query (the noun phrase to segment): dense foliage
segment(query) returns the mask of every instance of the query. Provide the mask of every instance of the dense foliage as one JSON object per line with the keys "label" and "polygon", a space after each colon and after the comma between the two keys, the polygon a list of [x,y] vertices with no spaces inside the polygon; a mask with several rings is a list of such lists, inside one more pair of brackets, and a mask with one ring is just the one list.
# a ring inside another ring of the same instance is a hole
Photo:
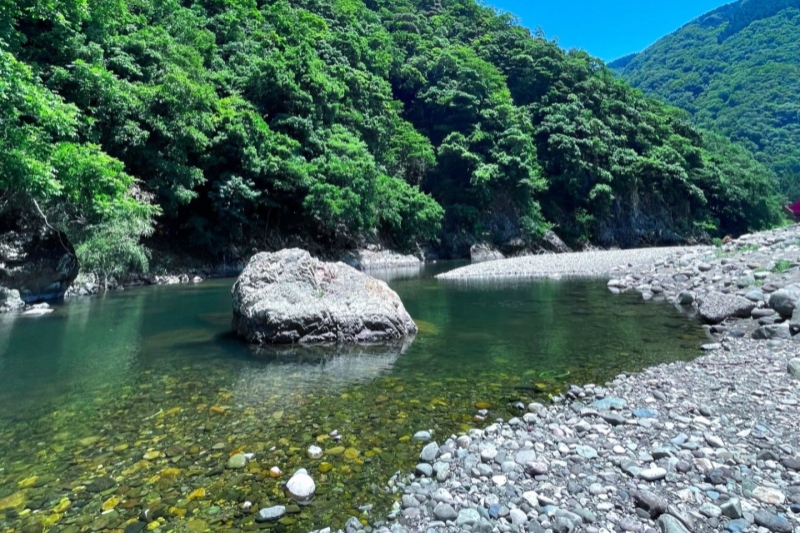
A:
{"label": "dense foliage", "polygon": [[783,191],[794,199],[800,197],[800,33],[800,0],[743,0],[710,12],[656,43],[640,54],[623,58],[609,65],[619,71],[624,79],[648,93],[662,98],[691,112],[700,126],[720,132],[757,154],[758,159],[775,170],[779,176]]}
{"label": "dense foliage", "polygon": [[19,0],[0,0],[0,39],[2,43],[0,141],[11,156],[0,163],[0,189],[52,200],[51,211],[75,209],[75,221],[92,212],[100,218],[76,233],[86,257],[102,265],[107,244],[147,233],[148,197],[161,209],[157,235],[213,254],[242,253],[242,246],[262,245],[275,235],[300,234],[326,245],[347,246],[364,236],[380,237],[395,246],[408,247],[455,234],[481,239],[537,238],[553,226],[574,242],[597,239],[602,229],[623,225],[643,209],[674,231],[743,231],[773,224],[778,218],[770,173],[724,140],[705,138],[680,112],[645,98],[610,73],[601,62],[580,51],[566,52],[542,36],[533,36],[513,19],[469,0]]}

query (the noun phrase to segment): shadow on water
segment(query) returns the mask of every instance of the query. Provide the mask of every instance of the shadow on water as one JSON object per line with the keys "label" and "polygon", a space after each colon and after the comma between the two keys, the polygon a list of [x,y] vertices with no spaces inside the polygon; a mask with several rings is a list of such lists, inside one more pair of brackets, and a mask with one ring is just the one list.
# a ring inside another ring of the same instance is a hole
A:
{"label": "shadow on water", "polygon": [[[644,301],[632,294],[611,295],[601,281],[581,279],[469,283],[438,282],[432,276],[454,265],[436,264],[419,268],[375,273],[397,291],[420,328],[416,338],[399,344],[352,347],[252,347],[230,334],[230,280],[216,280],[197,285],[149,287],[69,303],[38,319],[0,317],[0,500],[41,507],[42,512],[16,518],[0,509],[0,527],[36,526],[48,515],[60,528],[89,520],[100,529],[120,527],[143,511],[144,502],[165,502],[165,519],[180,529],[190,517],[213,528],[228,524],[248,528],[254,518],[237,510],[245,499],[257,506],[289,502],[268,469],[276,465],[286,473],[302,466],[310,471],[320,489],[312,507],[302,508],[281,525],[281,531],[303,531],[331,525],[339,529],[350,515],[368,518],[356,507],[369,504],[382,514],[392,502],[379,488],[399,468],[412,468],[420,447],[409,437],[423,428],[442,436],[475,427],[475,402],[490,404],[490,418],[509,416],[508,401],[540,399],[563,390],[570,382],[603,382],[622,372],[631,372],[653,364],[695,357],[704,337],[702,327],[668,306]],[[127,488],[113,514],[102,514],[100,495],[82,495],[90,500],[60,513],[54,510],[64,498],[77,498],[70,490],[99,475],[109,475]],[[257,457],[242,474],[221,467],[234,450],[252,451]],[[309,459],[304,451],[314,443],[327,451],[322,459]],[[188,494],[201,488],[207,496],[188,498]],[[167,467],[180,471],[166,479],[162,474]]]}

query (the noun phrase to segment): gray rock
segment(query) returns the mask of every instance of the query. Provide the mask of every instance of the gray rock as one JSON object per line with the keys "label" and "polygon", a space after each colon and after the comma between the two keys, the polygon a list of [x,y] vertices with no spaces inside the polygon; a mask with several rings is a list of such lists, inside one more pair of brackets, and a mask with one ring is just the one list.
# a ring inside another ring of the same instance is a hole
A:
{"label": "gray rock", "polygon": [[752,333],[752,338],[758,340],[788,339],[791,338],[790,326],[786,323],[780,324],[771,324],[762,326]]}
{"label": "gray rock", "polygon": [[743,517],[743,513],[742,509],[741,502],[738,498],[733,498],[728,501],[722,504],[720,507],[723,515],[729,518],[734,519],[738,519]]}
{"label": "gray rock", "polygon": [[665,478],[668,472],[663,468],[658,467],[654,467],[643,470],[639,473],[639,477],[644,480],[652,482],[660,480]]}
{"label": "gray rock", "polygon": [[711,292],[703,297],[699,307],[699,315],[704,322],[711,324],[718,324],[729,318],[733,317],[748,318],[756,304],[745,298],[739,296],[717,292]]}
{"label": "gray rock", "polygon": [[751,301],[756,303],[760,302],[764,300],[764,293],[759,290],[751,290],[744,295],[745,298]]}
{"label": "gray rock", "polygon": [[637,491],[632,494],[636,507],[640,508],[647,512],[651,519],[655,519],[667,512],[668,506],[667,500],[661,496],[651,491],[641,490],[642,491]]}
{"label": "gray rock", "polygon": [[695,296],[693,292],[689,291],[682,291],[678,296],[676,301],[679,305],[684,306],[689,306],[693,304],[695,300]]}
{"label": "gray rock", "polygon": [[676,518],[668,514],[664,514],[658,518],[657,523],[662,533],[690,533],[682,523]]}
{"label": "gray rock", "polygon": [[433,469],[431,464],[427,463],[419,463],[415,468],[415,474],[419,476],[431,477],[433,474]]}
{"label": "gray rock", "polygon": [[528,520],[527,516],[522,510],[515,508],[510,510],[509,514],[509,518],[510,518],[513,525],[520,526],[527,524]]}
{"label": "gray rock", "polygon": [[578,445],[575,450],[576,453],[582,457],[590,460],[595,458],[599,455],[596,450],[590,446],[584,445]]}
{"label": "gray rock", "polygon": [[308,252],[298,249],[288,249],[273,253],[259,253],[250,260],[233,287],[233,330],[251,343],[271,344],[336,342],[341,343],[374,342],[405,338],[416,333],[417,328],[396,293],[384,282],[368,276],[342,263],[326,263],[311,257]]}
{"label": "gray rock", "polygon": [[286,507],[282,505],[278,505],[267,508],[264,508],[259,511],[256,516],[256,522],[267,522],[276,521],[283,517],[286,513]]}
{"label": "gray rock", "polygon": [[787,319],[792,317],[794,310],[797,306],[797,303],[800,298],[800,290],[794,287],[787,287],[787,288],[777,290],[770,295],[769,302],[769,307],[775,310],[782,317]]}
{"label": "gray rock", "polygon": [[776,533],[792,533],[793,529],[791,523],[784,517],[764,511],[758,511],[754,513],[754,519],[756,524]]}
{"label": "gray rock", "polygon": [[489,244],[485,243],[482,243],[471,246],[470,251],[470,258],[473,263],[483,262],[504,259],[505,257],[502,253]]}
{"label": "gray rock", "polygon": [[530,449],[525,449],[517,452],[515,456],[515,462],[523,466],[533,462],[536,460],[536,454],[534,450]]}
{"label": "gray rock", "polygon": [[458,512],[456,520],[456,524],[459,526],[470,525],[474,525],[480,521],[481,517],[477,510],[473,509],[463,509]]}
{"label": "gray rock", "polygon": [[440,450],[438,444],[435,442],[431,442],[426,445],[423,449],[420,454],[420,461],[428,463],[433,463],[437,457]]}
{"label": "gray rock", "polygon": [[787,365],[787,369],[790,375],[800,378],[800,358],[792,358]]}
{"label": "gray rock", "polygon": [[430,431],[428,431],[422,430],[424,431],[420,431],[416,432],[412,438],[417,441],[424,442],[430,441],[432,437]]}
{"label": "gray rock", "polygon": [[438,503],[435,507],[433,511],[434,516],[439,520],[445,521],[454,520],[459,516],[455,510],[450,504],[446,503]]}
{"label": "gray rock", "polygon": [[715,518],[719,517],[722,513],[721,509],[717,506],[710,503],[705,503],[699,508],[699,512],[703,515],[709,518]]}
{"label": "gray rock", "polygon": [[356,533],[361,530],[363,527],[359,519],[355,517],[350,517],[345,524],[345,533]]}

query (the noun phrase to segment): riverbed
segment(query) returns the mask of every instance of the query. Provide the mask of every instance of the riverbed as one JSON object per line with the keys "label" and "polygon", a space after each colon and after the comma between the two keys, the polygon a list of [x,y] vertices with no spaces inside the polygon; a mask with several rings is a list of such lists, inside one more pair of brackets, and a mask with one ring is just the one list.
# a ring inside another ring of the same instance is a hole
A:
{"label": "riverbed", "polygon": [[[0,515],[3,528],[57,526],[60,531],[134,529],[147,522],[151,531],[247,530],[255,526],[252,510],[276,504],[288,504],[288,513],[279,523],[257,524],[262,529],[304,532],[324,526],[341,527],[351,515],[368,524],[385,516],[396,497],[385,490],[386,481],[397,471],[413,468],[422,445],[411,437],[423,429],[444,437],[514,416],[514,405],[559,394],[571,383],[602,383],[623,372],[695,357],[706,338],[702,327],[664,302],[644,301],[635,294],[609,295],[604,281],[593,279],[445,282],[433,278],[455,264],[379,273],[396,290],[421,330],[413,341],[386,347],[257,349],[241,343],[230,334],[230,280],[215,280],[196,285],[149,287],[67,302],[45,317],[0,317]],[[317,495],[310,506],[296,506],[287,500],[281,486],[296,468],[306,468],[317,483]],[[238,452],[255,454],[243,469],[226,469],[227,458]],[[309,459],[305,452],[311,444],[326,450],[322,459]]]}

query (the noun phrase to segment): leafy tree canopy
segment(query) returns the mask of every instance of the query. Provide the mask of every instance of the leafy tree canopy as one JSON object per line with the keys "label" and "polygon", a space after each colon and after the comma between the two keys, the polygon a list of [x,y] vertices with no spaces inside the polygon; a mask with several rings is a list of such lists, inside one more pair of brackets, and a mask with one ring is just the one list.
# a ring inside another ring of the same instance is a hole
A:
{"label": "leafy tree canopy", "polygon": [[794,199],[800,197],[800,104],[797,97],[800,92],[800,0],[741,0],[705,14],[637,55],[621,59],[609,65],[627,81],[651,95],[659,97],[692,113],[696,124],[723,134],[754,153],[759,160],[777,173],[782,191]]}
{"label": "leafy tree canopy", "polygon": [[[651,100],[614,77],[600,61],[580,51],[567,52],[541,35],[533,35],[513,18],[470,0],[35,0],[0,0],[0,34],[3,63],[0,67],[0,189],[48,201],[49,213],[63,212],[88,262],[112,273],[114,264],[141,264],[135,242],[149,232],[156,213],[156,235],[213,255],[260,246],[274,235],[298,234],[328,245],[350,245],[363,237],[378,237],[399,247],[415,247],[451,233],[498,241],[514,236],[534,240],[553,227],[574,242],[600,241],[604,231],[648,212],[674,232],[735,232],[762,228],[779,221],[771,172],[723,139],[702,133],[681,112]],[[108,261],[114,241],[122,259]]]}

